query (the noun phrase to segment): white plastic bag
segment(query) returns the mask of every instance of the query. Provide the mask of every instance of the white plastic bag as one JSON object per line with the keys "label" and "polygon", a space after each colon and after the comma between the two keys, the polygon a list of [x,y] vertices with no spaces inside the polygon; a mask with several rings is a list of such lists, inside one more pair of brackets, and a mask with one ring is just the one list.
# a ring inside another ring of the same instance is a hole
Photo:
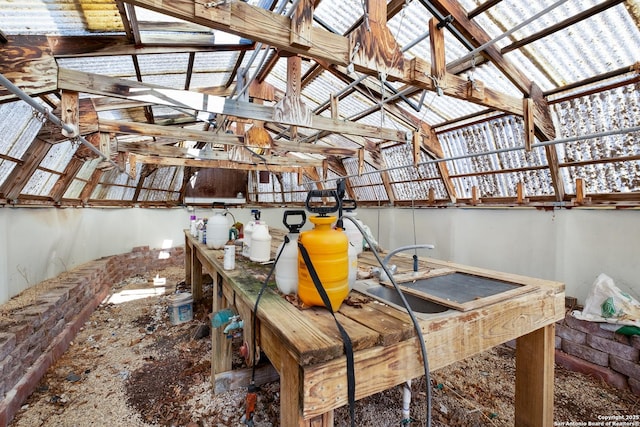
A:
{"label": "white plastic bag", "polygon": [[586,320],[603,321],[614,323],[632,323],[640,321],[640,303],[630,295],[620,290],[615,284],[612,278],[604,274],[600,274],[595,281],[589,294],[586,299],[584,307],[580,317]]}

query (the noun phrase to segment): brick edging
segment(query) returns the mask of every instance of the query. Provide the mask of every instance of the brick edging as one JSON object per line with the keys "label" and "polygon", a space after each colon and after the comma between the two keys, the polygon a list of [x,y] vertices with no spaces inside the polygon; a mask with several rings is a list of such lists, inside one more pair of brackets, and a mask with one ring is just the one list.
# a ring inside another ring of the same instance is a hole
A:
{"label": "brick edging", "polygon": [[[4,341],[0,341],[0,374],[9,390],[0,387],[0,427],[7,427],[49,368],[61,357],[84,324],[99,305],[107,298],[113,284],[133,275],[184,263],[184,248],[180,247],[164,250],[157,249],[151,250],[145,246],[134,248],[131,252],[98,259],[74,268],[61,282],[59,286],[40,296],[34,304],[15,312],[15,324],[2,334]],[[160,252],[169,252],[169,257],[159,258]]]}

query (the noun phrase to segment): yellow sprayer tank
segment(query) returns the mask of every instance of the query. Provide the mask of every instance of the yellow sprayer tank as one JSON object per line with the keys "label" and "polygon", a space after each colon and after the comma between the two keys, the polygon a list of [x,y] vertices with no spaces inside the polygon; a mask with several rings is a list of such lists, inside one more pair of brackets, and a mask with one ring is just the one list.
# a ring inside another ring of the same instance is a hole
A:
{"label": "yellow sprayer tank", "polygon": [[[349,292],[348,281],[349,262],[348,257],[348,239],[344,231],[332,228],[332,224],[336,221],[336,217],[330,216],[316,216],[308,218],[315,225],[314,229],[300,233],[299,241],[306,249],[321,282],[331,302],[332,310],[337,312]],[[306,306],[325,306],[309,273],[302,255],[298,254],[298,297]]]}

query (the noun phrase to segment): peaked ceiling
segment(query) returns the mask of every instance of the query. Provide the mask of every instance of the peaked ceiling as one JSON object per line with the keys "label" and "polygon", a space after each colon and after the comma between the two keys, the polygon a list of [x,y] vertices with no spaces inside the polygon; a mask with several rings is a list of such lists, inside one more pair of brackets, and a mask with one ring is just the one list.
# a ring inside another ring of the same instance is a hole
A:
{"label": "peaked ceiling", "polygon": [[315,0],[279,1],[95,0],[0,0],[0,205],[104,206],[113,205],[175,206],[184,204],[188,188],[202,184],[202,168],[245,171],[248,202],[271,204],[301,203],[311,188],[334,188],[338,178],[346,178],[348,195],[361,204],[439,206],[493,205],[559,207],[610,205],[624,207],[640,205],[640,0],[599,0],[459,0]]}

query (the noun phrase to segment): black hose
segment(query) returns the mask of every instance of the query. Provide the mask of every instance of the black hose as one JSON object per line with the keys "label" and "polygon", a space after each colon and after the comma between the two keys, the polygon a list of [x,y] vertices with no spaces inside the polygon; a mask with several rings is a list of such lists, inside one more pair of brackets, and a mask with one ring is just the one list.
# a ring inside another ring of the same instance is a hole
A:
{"label": "black hose", "polygon": [[[431,427],[431,420],[432,406],[431,402],[432,398],[431,394],[430,375],[427,351],[421,328],[413,311],[407,301],[403,293],[393,278],[393,274],[389,271],[376,250],[371,250],[373,253],[383,270],[393,285],[400,298],[412,321],[415,330],[418,336],[421,349],[426,380],[426,426]],[[368,244],[373,249],[373,246],[367,237],[366,233],[353,217],[345,217],[354,223],[361,233]],[[417,255],[414,255],[414,259],[417,264]]]}

